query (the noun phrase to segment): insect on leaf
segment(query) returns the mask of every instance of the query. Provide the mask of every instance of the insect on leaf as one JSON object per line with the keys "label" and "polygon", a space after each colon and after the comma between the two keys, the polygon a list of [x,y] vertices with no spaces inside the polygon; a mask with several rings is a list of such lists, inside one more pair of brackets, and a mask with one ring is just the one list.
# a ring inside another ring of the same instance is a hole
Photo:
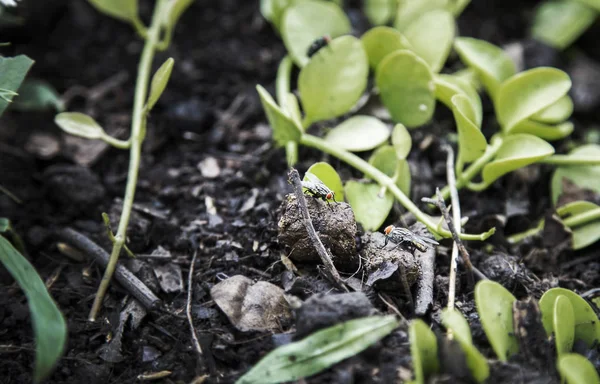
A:
{"label": "insect on leaf", "polygon": [[344,191],[342,182],[340,177],[333,167],[329,164],[325,162],[317,162],[310,167],[307,171],[304,180],[312,181],[307,178],[310,174],[314,175],[326,185],[330,189],[334,192],[335,199],[339,202],[344,200]]}
{"label": "insect on leaf", "polygon": [[110,16],[117,19],[125,21],[132,22],[138,18],[138,0],[88,0],[97,10]]}
{"label": "insect on leaf", "polygon": [[[594,220],[581,225],[570,227],[572,234],[572,241],[573,249],[576,250],[584,248],[594,243],[600,239],[600,219]],[[573,219],[597,212],[600,217],[600,206],[587,201],[575,201],[560,207],[556,210],[558,214],[563,220],[567,218]]]}
{"label": "insect on leaf", "polygon": [[428,325],[420,319],[411,320],[409,327],[409,339],[416,384],[424,384],[426,379],[439,371],[439,363],[437,353],[437,340],[435,335]]}
{"label": "insect on leaf", "polygon": [[356,355],[387,335],[399,326],[399,321],[393,316],[373,316],[343,322],[331,327],[316,332],[299,341],[282,346],[272,351],[262,359],[248,372],[238,380],[235,384],[260,384],[279,383],[298,380],[315,374],[349,357]]}
{"label": "insect on leaf", "polygon": [[578,1],[547,1],[542,3],[537,9],[534,18],[532,30],[532,34],[534,38],[560,50],[567,48],[593,23],[597,16],[597,11],[592,9]]}
{"label": "insect on leaf", "polygon": [[90,139],[102,139],[106,134],[102,127],[91,117],[85,114],[77,112],[64,112],[55,116],[55,123],[64,131],[70,134]]}
{"label": "insect on leaf", "polygon": [[553,328],[557,353],[559,357],[562,355],[570,352],[574,343],[575,329],[575,321],[573,307],[569,299],[565,295],[560,295],[555,298],[553,313]]}
{"label": "insect on leaf", "polygon": [[381,198],[379,195],[381,188],[378,184],[372,183],[363,183],[356,181],[348,181],[345,186],[345,192],[347,200],[355,214],[356,221],[362,224],[363,228],[368,231],[374,231],[379,229],[389,214],[391,210],[394,200],[393,196],[387,191]]}
{"label": "insect on leaf", "polygon": [[171,75],[174,64],[173,57],[166,60],[156,72],[153,77],[151,83],[150,91],[146,107],[146,111],[149,112],[154,106],[164,91],[168,83],[169,79]]}
{"label": "insect on leaf", "polygon": [[558,367],[561,377],[565,379],[567,384],[596,384],[600,382],[600,377],[593,364],[585,357],[579,354],[573,353],[569,354],[566,354],[560,357],[558,361]]}
{"label": "insect on leaf", "polygon": [[[580,165],[576,166],[560,166],[556,168],[551,180],[551,194],[554,205],[562,193],[563,185],[563,179],[567,179],[582,189],[589,189],[600,194],[600,183],[597,182],[600,180],[600,165]],[[579,158],[600,158],[600,145],[594,144],[589,144],[575,148],[569,153],[568,158],[576,159]]]}
{"label": "insect on leaf", "polygon": [[263,108],[264,109],[268,120],[273,130],[273,137],[278,146],[285,146],[289,141],[298,142],[302,133],[300,129],[292,120],[292,119],[279,108],[269,93],[261,86],[257,84],[257,90],[259,94]]}
{"label": "insect on leaf", "polygon": [[328,132],[324,140],[339,148],[355,152],[371,150],[377,147],[387,141],[390,135],[390,130],[385,124],[375,117],[364,115],[355,115],[346,120]]}
{"label": "insect on leaf", "polygon": [[364,34],[361,38],[363,44],[366,51],[371,69],[375,70],[380,62],[389,54],[400,49],[406,49],[411,50],[411,46],[408,40],[397,30],[393,28],[385,26],[380,26],[371,29]]}
{"label": "insect on leaf", "polygon": [[32,65],[35,62],[25,55],[21,55],[14,57],[0,57],[0,84],[0,90],[4,91],[0,99],[0,116],[2,114],[12,100]]}

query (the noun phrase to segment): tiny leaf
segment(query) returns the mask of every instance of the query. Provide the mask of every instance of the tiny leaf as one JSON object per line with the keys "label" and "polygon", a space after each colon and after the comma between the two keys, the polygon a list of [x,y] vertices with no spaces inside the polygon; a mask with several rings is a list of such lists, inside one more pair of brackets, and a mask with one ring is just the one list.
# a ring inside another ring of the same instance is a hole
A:
{"label": "tiny leaf", "polygon": [[479,127],[481,126],[482,116],[483,114],[481,100],[477,91],[468,81],[455,75],[440,74],[435,76],[435,97],[443,103],[450,109],[453,109],[452,97],[457,94],[462,94],[467,97],[475,113],[475,124]]}
{"label": "tiny leaf", "polygon": [[416,384],[424,384],[427,378],[439,371],[438,349],[436,336],[426,323],[419,319],[411,320],[408,331],[410,347]]}
{"label": "tiny leaf", "polygon": [[407,158],[412,146],[412,139],[407,129],[401,124],[396,124],[392,132],[392,144],[394,148],[398,159],[403,160]]}
{"label": "tiny leaf", "polygon": [[396,184],[405,195],[410,195],[411,183],[411,176],[409,164],[405,159],[397,159],[397,151],[391,145],[383,145],[375,150],[369,159],[369,163],[388,176],[396,179]]}
{"label": "tiny leaf", "polygon": [[259,94],[263,108],[267,117],[269,123],[273,130],[273,137],[278,146],[285,146],[289,141],[298,142],[302,133],[299,127],[294,123],[290,117],[283,112],[275,102],[269,93],[261,86],[257,84],[257,90]]}
{"label": "tiny leaf", "polygon": [[334,3],[312,0],[298,2],[286,9],[283,15],[281,30],[283,40],[288,52],[296,64],[300,67],[305,66],[309,61],[307,51],[311,44],[317,39],[327,35],[334,38],[351,32],[351,26],[348,19],[340,7]]}
{"label": "tiny leaf", "polygon": [[389,54],[397,50],[404,49],[411,50],[411,46],[407,39],[397,30],[386,26],[380,26],[371,29],[364,34],[361,39],[368,57],[370,66],[374,71],[380,62]]}
{"label": "tiny leaf", "polygon": [[[572,234],[573,249],[576,250],[584,248],[594,243],[600,239],[600,220],[594,220],[581,225],[570,227]],[[569,218],[574,219],[578,216],[585,215],[592,212],[592,211],[597,212],[600,210],[600,206],[587,201],[575,201],[560,207],[557,210],[558,215],[563,219]]]}
{"label": "tiny leaf", "polygon": [[393,16],[395,12],[395,7],[396,3],[395,0],[365,0],[363,5],[364,9],[364,12],[371,24],[376,25],[382,25],[387,23]]}
{"label": "tiny leaf", "polygon": [[476,284],[475,291],[475,302],[482,326],[491,346],[498,357],[502,361],[507,361],[508,357],[518,352],[519,346],[514,333],[513,320],[513,304],[516,299],[511,293],[498,283],[491,280],[481,280]]}
{"label": "tiny leaf", "polygon": [[0,116],[3,113],[21,85],[27,73],[33,64],[35,62],[25,55],[21,55],[14,57],[0,57],[0,84],[0,88],[3,92],[3,94],[0,98]]}
{"label": "tiny leaf", "polygon": [[553,154],[555,149],[547,142],[535,136],[527,134],[515,134],[507,137],[502,144],[493,161],[485,165],[482,172],[483,182],[489,184],[505,174],[532,164]]}
{"label": "tiny leaf", "polygon": [[366,53],[361,43],[357,38],[350,36],[344,36],[333,40],[328,46],[316,52],[312,59],[300,72],[298,80],[298,88],[301,100],[306,116],[305,126],[313,122],[337,117],[346,113],[354,106],[367,86],[368,68],[368,61]]}
{"label": "tiny leaf", "polygon": [[168,4],[167,14],[168,16],[164,21],[168,28],[174,28],[178,21],[180,17],[185,11],[195,0],[171,0]]}
{"label": "tiny leaf", "polygon": [[551,125],[535,121],[531,119],[525,119],[515,125],[510,134],[521,133],[525,133],[533,135],[545,140],[552,141],[563,139],[571,134],[574,128],[573,123],[567,121],[556,125]]}
{"label": "tiny leaf", "polygon": [[44,81],[36,79],[26,79],[18,90],[19,96],[14,99],[11,107],[16,109],[25,111],[34,110],[40,110],[53,109],[59,112],[64,111],[64,105],[60,98],[60,96],[50,84]]}
{"label": "tiny leaf", "polygon": [[376,76],[376,82],[383,103],[389,111],[394,121],[401,123],[410,128],[422,125],[429,121],[433,115],[435,104],[433,75],[426,62],[413,53],[407,50],[399,50],[386,56],[377,67]]}
{"label": "tiny leaf", "polygon": [[106,135],[102,127],[91,117],[85,114],[77,112],[64,112],[57,115],[56,116],[54,121],[61,129],[70,134],[90,139],[101,139]]}
{"label": "tiny leaf", "polygon": [[440,71],[446,61],[451,49],[455,33],[455,21],[451,13],[442,9],[437,9],[428,12],[422,15],[408,25],[404,32],[406,38],[410,43],[414,52],[428,63],[432,72],[436,73]]}
{"label": "tiny leaf", "polygon": [[[316,176],[330,189],[334,192],[335,199],[339,202],[344,200],[344,191],[342,182],[340,177],[333,167],[329,164],[325,162],[317,162],[310,167],[307,171],[307,173],[311,173]],[[306,181],[306,175],[305,178]]]}
{"label": "tiny leaf", "polygon": [[553,311],[553,328],[557,353],[559,357],[564,354],[569,353],[573,347],[575,331],[575,320],[573,307],[569,299],[563,295],[558,295],[555,300]]}
{"label": "tiny leaf", "polygon": [[451,98],[453,113],[457,126],[459,144],[458,153],[458,163],[468,163],[476,160],[483,155],[487,147],[487,142],[485,136],[483,135],[475,121],[476,119],[476,113],[469,99],[463,94],[457,94]]}
{"label": "tiny leaf", "polygon": [[388,140],[390,134],[390,130],[385,124],[375,117],[363,115],[355,115],[346,120],[328,132],[324,140],[341,149],[352,151],[363,151],[372,150]]}
{"label": "tiny leaf", "polygon": [[565,95],[556,102],[535,114],[531,116],[531,120],[532,119],[539,122],[553,124],[559,123],[565,120],[571,116],[574,107],[572,99],[567,95]]}
{"label": "tiny leaf", "polygon": [[110,16],[124,21],[132,22],[138,18],[138,0],[88,0],[97,10]]}
{"label": "tiny leaf", "polygon": [[560,357],[558,361],[558,369],[562,377],[566,380],[567,384],[596,384],[600,382],[600,377],[593,364],[584,356],[574,353],[566,354]]}
{"label": "tiny leaf", "polygon": [[446,8],[448,0],[404,0],[398,2],[398,7],[395,20],[394,21],[394,27],[402,32],[409,27],[412,22],[422,15],[429,11]]}
{"label": "tiny leaf", "polygon": [[164,62],[154,75],[151,82],[150,92],[148,98],[146,109],[149,112],[154,106],[164,91],[168,83],[169,79],[171,75],[174,64],[173,58],[169,58]]}
{"label": "tiny leaf", "polygon": [[354,181],[348,181],[345,186],[346,197],[354,212],[356,221],[362,224],[363,228],[368,231],[374,231],[379,229],[389,214],[391,210],[394,200],[390,193],[387,191],[383,197],[379,197],[379,193],[382,188],[377,184],[371,183],[367,184]]}
{"label": "tiny leaf", "polygon": [[562,50],[569,46],[593,23],[597,16],[597,12],[590,8],[576,1],[544,1],[536,11],[533,23],[532,34],[534,38],[558,49]]}
{"label": "tiny leaf", "polygon": [[345,359],[361,352],[390,333],[399,326],[399,321],[393,316],[372,316],[343,322],[331,327],[320,330],[301,340],[280,347],[274,350],[261,359],[253,368],[238,380],[235,384],[260,384],[279,383],[298,380],[318,373]]}
{"label": "tiny leaf", "polygon": [[[600,180],[600,165],[580,165],[576,166],[563,166],[557,167],[551,180],[551,194],[554,205],[562,193],[563,183],[562,185],[563,178],[569,180],[582,189],[589,189],[600,194],[600,183],[597,182]],[[568,156],[573,158],[600,157],[600,145],[594,144],[588,144],[573,149]]]}

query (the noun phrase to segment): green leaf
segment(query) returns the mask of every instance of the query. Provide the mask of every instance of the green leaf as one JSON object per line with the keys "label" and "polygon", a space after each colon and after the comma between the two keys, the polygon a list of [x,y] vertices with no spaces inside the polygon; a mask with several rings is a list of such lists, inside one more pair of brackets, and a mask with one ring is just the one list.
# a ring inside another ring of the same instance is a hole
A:
{"label": "green leaf", "polygon": [[457,126],[459,146],[458,151],[457,163],[462,164],[472,162],[476,160],[483,155],[487,147],[487,142],[485,137],[480,130],[476,122],[476,113],[468,97],[460,93],[453,96],[451,100],[453,113]]}
{"label": "green leaf", "polygon": [[25,55],[20,55],[15,57],[0,57],[0,88],[3,92],[3,94],[0,98],[0,116],[2,114],[12,100],[14,95],[20,87],[27,73],[33,64],[35,62]]}
{"label": "green leaf", "polygon": [[49,109],[53,109],[59,112],[64,111],[64,105],[60,98],[60,96],[50,84],[42,80],[34,79],[26,79],[18,90],[19,96],[14,99],[11,105],[12,108],[24,111],[37,111]]}
{"label": "green leaf", "polygon": [[173,58],[169,58],[164,62],[154,75],[151,82],[151,86],[146,107],[147,112],[151,111],[154,106],[164,91],[168,83],[169,79],[171,75],[174,64]]}
{"label": "green leaf", "polygon": [[285,10],[282,20],[281,31],[283,40],[288,52],[296,64],[300,67],[305,66],[309,61],[307,51],[311,44],[317,39],[325,35],[328,35],[333,38],[350,33],[351,29],[350,22],[340,7],[333,3],[313,0],[299,1]]}
{"label": "green leaf", "polygon": [[138,0],[88,0],[97,10],[114,18],[129,22],[133,22],[138,19]]}
{"label": "green leaf", "polygon": [[[570,226],[570,230],[572,231],[572,237],[573,249],[576,250],[584,248],[594,243],[600,239],[600,220],[593,220],[577,226]],[[582,217],[594,211],[600,210],[600,206],[587,201],[576,201],[557,208],[557,213],[563,220],[569,218],[569,221],[575,220],[579,217]]]}
{"label": "green leaf", "polygon": [[505,174],[532,164],[553,154],[555,149],[547,142],[535,136],[527,134],[515,134],[506,137],[495,157],[493,161],[485,165],[482,172],[482,178],[485,183],[490,184],[497,179]]}
{"label": "green leaf", "polygon": [[69,134],[90,139],[103,139],[106,135],[106,134],[102,127],[91,117],[85,114],[77,112],[64,112],[55,116],[55,122],[61,129]]}
{"label": "green leaf", "polygon": [[[340,177],[333,167],[329,164],[325,162],[317,162],[308,169],[306,173],[311,173],[319,178],[328,188],[334,192],[335,199],[339,202],[344,200],[344,191],[342,182]],[[307,180],[306,175],[304,180]]]}
{"label": "green leaf", "polygon": [[[565,178],[581,188],[592,190],[600,194],[600,183],[597,182],[600,180],[600,165],[580,165],[576,166],[560,166],[556,168],[551,180],[551,190],[552,200],[555,205],[559,197],[562,193],[562,180]],[[594,144],[589,144],[575,148],[570,152],[569,157],[577,158],[594,157],[600,157],[600,145]]]}
{"label": "green leaf", "polygon": [[343,322],[334,326],[318,331],[303,339],[280,347],[274,350],[261,359],[253,368],[238,380],[235,384],[264,384],[294,381],[316,374],[347,358],[355,355],[361,352],[390,333],[399,326],[399,321],[393,316],[373,316]]}
{"label": "green leaf", "polygon": [[533,120],[544,123],[553,124],[559,123],[565,120],[570,117],[573,111],[573,101],[567,94],[553,104],[533,115],[531,117]]}
{"label": "green leaf", "polygon": [[289,141],[297,142],[299,141],[302,133],[300,128],[292,121],[292,119],[279,108],[269,93],[261,86],[257,85],[257,90],[259,94],[263,108],[265,111],[267,119],[273,130],[273,137],[278,146],[285,146]]}
{"label": "green leaf", "polygon": [[413,53],[407,50],[399,50],[386,56],[377,67],[376,76],[376,84],[379,89],[382,102],[389,111],[394,121],[401,123],[410,128],[422,125],[429,121],[433,115],[435,105],[434,86],[433,75],[426,62]]}
{"label": "green leaf", "polygon": [[396,0],[365,0],[363,5],[364,9],[364,12],[371,24],[376,25],[382,25],[387,23],[393,16],[395,12]]}
{"label": "green leaf", "polygon": [[304,126],[317,121],[333,118],[347,113],[357,102],[366,88],[369,68],[367,56],[362,44],[357,38],[350,36],[344,36],[333,40],[327,47],[318,51],[311,60],[300,72],[298,80],[298,87],[302,104],[306,115]]}
{"label": "green leaf", "polygon": [[458,17],[470,2],[472,0],[449,0],[449,5],[448,3],[447,9],[452,13],[454,17]]}
{"label": "green leaf", "polygon": [[451,13],[442,9],[437,9],[428,12],[422,15],[408,25],[404,32],[406,38],[410,43],[414,52],[428,63],[432,72],[436,73],[440,71],[446,61],[451,49],[455,34],[455,21]]}
{"label": "green leaf", "polygon": [[499,47],[485,41],[466,37],[459,37],[455,39],[454,47],[462,61],[467,65],[475,70],[491,98],[494,100],[502,82],[512,76],[516,73],[516,68],[514,63],[508,55]]}
{"label": "green leaf", "polygon": [[513,76],[502,84],[498,92],[498,96],[495,104],[497,117],[504,131],[509,132],[521,121],[528,118],[550,106],[566,95],[571,87],[571,81],[568,75],[559,69],[547,67],[539,67],[525,71]]}
{"label": "green leaf", "polygon": [[578,2],[586,5],[598,11],[600,11],[600,1],[598,0],[575,0]]}
{"label": "green leaf", "polygon": [[35,336],[36,354],[34,381],[38,383],[50,374],[57,362],[63,354],[67,333],[66,325],[63,317],[47,290],[42,280],[33,267],[4,237],[0,236],[0,260],[22,289],[27,297]]}
{"label": "green leaf", "polygon": [[566,354],[560,357],[558,361],[558,369],[562,378],[566,380],[567,384],[598,384],[600,381],[600,377],[593,364],[583,356],[578,354],[573,353],[571,354]]}
{"label": "green leaf", "polygon": [[371,183],[367,184],[354,181],[348,181],[345,186],[346,197],[354,212],[356,221],[360,223],[366,231],[375,231],[379,229],[389,214],[391,210],[394,200],[393,196],[387,191],[382,198],[378,196],[381,188],[378,184]]}
{"label": "green leaf", "polygon": [[180,17],[195,0],[172,0],[167,3],[166,15],[169,15],[164,20],[164,22],[167,27],[173,29]]}
{"label": "green leaf", "polygon": [[412,146],[412,139],[407,129],[401,124],[396,124],[392,132],[392,144],[396,154],[396,156],[399,160],[403,160],[407,158]]}
{"label": "green leaf", "polygon": [[466,356],[467,364],[472,375],[478,383],[482,383],[488,378],[490,373],[489,366],[485,357],[474,347],[469,326],[467,321],[461,313],[456,310],[451,310],[447,308],[442,311],[442,322],[445,327],[452,331],[454,337],[459,343]]}
{"label": "green leaf", "polygon": [[555,300],[553,310],[553,328],[557,353],[559,357],[564,354],[569,353],[572,349],[574,341],[575,329],[575,320],[573,307],[569,299],[563,295],[558,295]]}
{"label": "green leaf", "polygon": [[563,139],[571,134],[574,128],[573,123],[567,121],[556,125],[551,125],[539,122],[529,119],[525,119],[520,122],[512,129],[511,134],[520,133],[525,133],[533,135],[545,140],[552,141]]}
{"label": "green leaf", "polygon": [[338,148],[354,152],[371,150],[377,147],[387,141],[390,135],[390,130],[385,124],[375,117],[363,115],[355,115],[346,120],[328,132],[324,139],[332,145]]}
{"label": "green leaf", "polygon": [[508,357],[518,352],[519,346],[514,333],[513,320],[513,304],[517,299],[499,283],[489,280],[481,280],[476,284],[474,296],[477,309],[483,329],[494,351],[500,360],[506,362]]}
{"label": "green leaf", "polygon": [[368,57],[370,66],[374,71],[380,62],[389,54],[397,50],[404,49],[412,50],[412,48],[407,39],[397,30],[386,26],[379,26],[371,29],[364,34],[361,39]]}
{"label": "green leaf", "polygon": [[396,179],[396,184],[405,195],[410,195],[411,185],[411,176],[409,164],[405,159],[397,159],[397,151],[391,145],[383,145],[375,150],[369,159],[369,163],[388,176]]}
{"label": "green leaf", "polygon": [[576,1],[545,1],[537,9],[534,18],[532,30],[532,34],[534,38],[558,49],[562,50],[569,46],[592,25],[597,15],[596,11]]}
{"label": "green leaf", "polygon": [[481,100],[477,91],[467,80],[455,75],[439,74],[434,76],[435,86],[435,97],[452,110],[453,106],[451,99],[454,95],[461,94],[468,98],[475,113],[475,123],[477,127],[481,127],[482,116],[483,116]]}
{"label": "green leaf", "polygon": [[410,322],[408,331],[409,335],[409,339],[412,361],[415,377],[416,384],[424,384],[427,378],[439,372],[439,363],[437,353],[438,348],[436,336],[426,323],[419,319],[415,319]]}
{"label": "green leaf", "polygon": [[547,334],[550,336],[553,331],[555,313],[554,308],[557,297],[561,295],[569,299],[573,309],[575,329],[575,340],[583,340],[590,348],[596,340],[600,340],[600,323],[592,307],[582,298],[574,292],[570,290],[562,288],[552,288],[544,293],[540,299],[539,305],[542,315],[542,322]]}
{"label": "green leaf", "polygon": [[403,31],[408,28],[410,24],[420,16],[429,11],[446,8],[448,4],[448,0],[404,0],[398,2],[398,7],[394,23],[394,27],[399,30]]}

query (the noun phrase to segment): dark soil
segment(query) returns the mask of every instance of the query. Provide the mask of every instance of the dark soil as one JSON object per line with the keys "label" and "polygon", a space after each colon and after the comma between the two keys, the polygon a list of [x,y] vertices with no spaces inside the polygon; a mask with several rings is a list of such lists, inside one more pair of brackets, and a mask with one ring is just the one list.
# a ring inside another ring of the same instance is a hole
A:
{"label": "dark soil", "polygon": [[[155,67],[171,56],[176,62],[169,86],[150,117],[128,243],[139,259],[129,260],[123,254],[123,263],[156,293],[168,309],[149,311],[139,324],[126,313],[141,313],[122,287],[113,283],[97,323],[86,321],[103,270],[93,261],[64,256],[52,232],[63,227],[73,228],[110,250],[100,213],[107,212],[116,228],[126,179],[128,153],[63,135],[53,122],[53,113],[7,112],[0,123],[0,184],[24,201],[21,205],[0,193],[0,216],[10,218],[24,239],[30,257],[68,321],[69,336],[65,355],[47,383],[131,383],[144,373],[171,371],[161,382],[186,383],[208,374],[204,383],[232,383],[272,349],[311,332],[346,319],[391,311],[382,298],[412,319],[405,290],[383,291],[382,284],[342,297],[313,260],[294,262],[299,274],[291,272],[286,256],[291,252],[278,241],[278,225],[285,196],[290,192],[284,150],[274,147],[254,86],[261,83],[272,91],[277,66],[285,51],[280,39],[260,14],[258,1],[200,0],[193,4],[178,24],[171,48],[157,55]],[[129,26],[98,13],[84,1],[59,0],[40,2],[23,0],[18,10],[26,20],[22,27],[2,27],[2,40],[14,43],[2,49],[4,55],[27,54],[36,61],[30,75],[50,82],[60,93],[69,95],[68,110],[90,113],[112,134],[127,138],[137,63],[143,45]],[[487,243],[467,243],[475,266],[513,292],[519,300],[539,296],[550,287],[560,286],[582,292],[600,286],[600,244],[573,253],[557,242],[529,241],[511,248],[504,237],[528,228],[551,207],[549,193],[550,167],[533,167],[507,176],[483,193],[461,192],[463,214],[469,216],[468,232],[479,232],[495,225],[498,231]],[[593,25],[573,48],[562,54],[527,38],[535,1],[474,0],[459,20],[459,33],[522,48],[524,66],[555,65],[568,71],[573,76],[576,130],[572,138],[579,143],[599,130],[592,125],[600,116],[600,51],[597,40],[600,24]],[[297,310],[294,320],[279,322],[279,329],[260,332],[239,332],[211,298],[211,287],[234,274],[269,282],[311,305]],[[34,348],[26,298],[5,270],[0,268],[0,384],[31,382]],[[303,382],[312,383],[393,383],[410,378],[412,368],[406,329],[402,327],[369,349]],[[432,123],[412,132],[413,202],[432,194],[437,186],[445,185],[445,153],[440,149],[453,125],[451,114],[440,105]],[[490,383],[559,383],[559,379],[541,345],[532,345],[508,364],[493,363]],[[425,319],[441,336],[440,311],[447,303],[449,241],[438,250],[433,307]],[[463,273],[458,289],[457,306],[470,320],[475,344],[489,359],[495,358],[479,323],[471,292]],[[201,363],[196,356],[185,315],[188,271],[194,252],[198,252],[193,279],[192,313],[205,355]],[[440,348],[445,373],[437,378],[443,382],[464,382],[464,360],[457,356],[455,344]],[[337,160],[302,147],[298,167],[301,174],[315,161],[327,160],[346,178],[359,175]],[[536,332],[535,312],[523,301],[523,333]],[[483,100],[487,114],[483,126],[496,129],[490,101]],[[356,8],[347,9],[358,29],[365,21]],[[141,1],[143,19],[149,18],[151,2]],[[395,209],[386,223],[398,223],[401,209]],[[455,56],[448,61],[448,71],[461,68]],[[567,151],[572,141],[556,143],[557,151]],[[170,259],[145,257],[168,252]],[[359,272],[353,278],[366,281],[367,276]],[[525,343],[545,342],[530,336]]]}

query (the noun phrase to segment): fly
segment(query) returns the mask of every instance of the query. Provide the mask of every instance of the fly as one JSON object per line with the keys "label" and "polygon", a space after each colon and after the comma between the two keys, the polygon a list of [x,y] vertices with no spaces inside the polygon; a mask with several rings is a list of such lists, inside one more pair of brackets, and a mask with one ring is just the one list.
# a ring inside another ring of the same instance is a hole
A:
{"label": "fly", "polygon": [[409,230],[405,228],[396,227],[391,225],[384,229],[385,239],[384,248],[390,241],[398,245],[396,246],[400,246],[404,244],[408,244],[411,248],[415,248],[424,253],[426,250],[434,245],[439,245],[438,242],[429,238],[418,235]]}
{"label": "fly", "polygon": [[331,37],[327,35],[325,35],[315,40],[309,47],[307,51],[307,55],[309,58],[313,56],[315,54],[322,48],[328,45],[331,41]]}
{"label": "fly", "polygon": [[314,197],[322,200],[329,204],[329,200],[332,200],[337,203],[334,192],[325,185],[318,177],[311,173],[306,173],[305,177],[309,180],[302,181],[302,185],[306,190],[310,194]]}

